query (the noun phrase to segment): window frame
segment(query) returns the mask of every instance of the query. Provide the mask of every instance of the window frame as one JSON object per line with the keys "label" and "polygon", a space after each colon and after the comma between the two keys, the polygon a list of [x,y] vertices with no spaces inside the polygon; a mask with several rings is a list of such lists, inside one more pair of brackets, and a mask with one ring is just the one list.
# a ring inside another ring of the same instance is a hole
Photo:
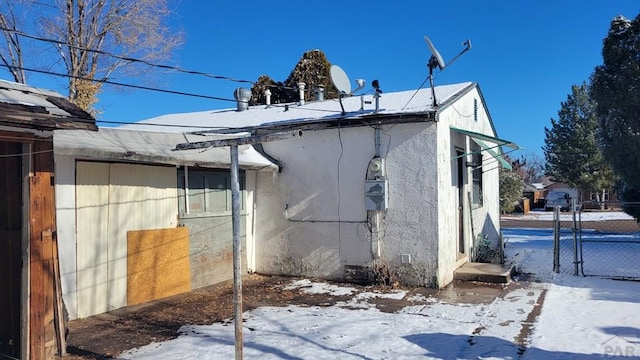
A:
{"label": "window frame", "polygon": [[[180,167],[177,172],[178,182],[178,217],[182,219],[203,217],[224,216],[230,216],[232,212],[231,187],[231,175],[229,169],[213,169],[184,167]],[[244,170],[239,170],[240,200],[240,206],[241,214],[246,214],[246,208],[245,204],[247,196],[246,191],[246,176]],[[220,199],[221,194],[224,198],[224,207],[220,206]],[[197,197],[201,197],[198,202],[194,201]],[[201,204],[197,207],[194,209],[195,204]],[[223,193],[219,193],[221,189]],[[219,198],[217,202],[215,198]]]}
{"label": "window frame", "polygon": [[471,160],[471,188],[472,197],[471,195],[472,206],[475,208],[481,208],[484,204],[483,196],[484,194],[483,167],[483,158],[480,147],[472,147]]}

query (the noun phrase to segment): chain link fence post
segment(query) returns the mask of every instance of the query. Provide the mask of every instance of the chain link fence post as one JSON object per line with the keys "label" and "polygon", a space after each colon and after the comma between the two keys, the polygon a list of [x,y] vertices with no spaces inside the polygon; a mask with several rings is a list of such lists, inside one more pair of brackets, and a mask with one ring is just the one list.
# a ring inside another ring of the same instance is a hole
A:
{"label": "chain link fence post", "polygon": [[560,206],[555,206],[553,216],[553,251],[554,255],[553,260],[553,273],[559,273],[560,269],[560,211]]}
{"label": "chain link fence post", "polygon": [[577,239],[578,229],[576,217],[576,201],[572,198],[570,202],[571,206],[573,226],[572,233],[573,231],[573,244],[574,266],[574,276],[578,276],[578,267],[579,263],[578,252],[578,237]]}

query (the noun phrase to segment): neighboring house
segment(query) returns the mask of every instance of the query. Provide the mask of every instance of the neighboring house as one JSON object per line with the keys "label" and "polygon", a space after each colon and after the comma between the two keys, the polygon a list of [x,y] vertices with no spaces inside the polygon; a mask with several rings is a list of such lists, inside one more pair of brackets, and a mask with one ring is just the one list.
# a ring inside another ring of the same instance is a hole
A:
{"label": "neighboring house", "polygon": [[[98,132],[80,131],[55,131],[54,136],[58,236],[63,297],[71,319],[81,318],[207,286],[230,279],[232,275],[232,241],[229,172],[230,156],[228,148],[211,148],[206,150],[174,151],[177,143],[218,139],[222,136],[207,136],[100,128]],[[253,203],[257,173],[264,172],[268,177],[279,168],[249,145],[239,147],[239,160],[243,198],[247,204]],[[254,222],[252,207],[245,205],[242,211],[242,229],[250,246],[253,242],[251,229]],[[245,246],[244,257],[254,257],[254,249]]]}
{"label": "neighboring house", "polygon": [[523,198],[529,199],[529,209],[544,208],[544,204],[545,192],[544,187],[540,184],[535,183],[533,184],[525,184],[523,191]]}
{"label": "neighboring house", "polygon": [[510,166],[500,155],[502,144],[518,149],[516,144],[498,138],[479,86],[473,82],[436,87],[438,106],[434,107],[430,89],[425,89],[383,94],[378,98],[373,95],[355,96],[316,102],[245,107],[248,99],[240,98],[237,108],[184,114],[169,114],[125,127],[138,130],[181,131],[180,125],[195,127],[190,131],[252,134],[257,135],[302,130],[302,137],[264,143],[255,147],[282,166],[279,173],[256,172],[253,199],[245,205],[254,211],[254,225],[247,229],[247,246],[256,254],[246,258],[248,269],[265,274],[310,276],[338,280],[395,280],[411,285],[442,287],[451,282],[456,268],[473,259],[473,242],[481,236],[489,239],[497,248],[500,234],[499,211],[498,166]]}
{"label": "neighboring house", "polygon": [[0,81],[0,172],[3,178],[0,184],[1,199],[0,204],[0,358],[15,359],[52,359],[56,353],[64,351],[64,320],[60,286],[54,189],[53,130],[72,129],[96,130],[95,121],[90,115],[69,102],[58,93],[11,82]]}
{"label": "neighboring house", "polygon": [[553,182],[545,187],[545,193],[549,193],[551,191],[564,191],[568,193],[572,199],[575,199],[578,204],[582,204],[582,207],[586,209],[592,209],[607,208],[613,204],[618,204],[619,201],[612,189],[604,189],[604,191],[594,192],[584,189],[575,189],[566,184],[558,182]]}
{"label": "neighboring house", "polygon": [[545,195],[552,191],[562,191],[568,193],[571,199],[576,199],[574,200],[579,201],[581,200],[580,195],[580,191],[577,189],[573,188],[568,185],[564,183],[557,182],[553,182],[545,187]]}

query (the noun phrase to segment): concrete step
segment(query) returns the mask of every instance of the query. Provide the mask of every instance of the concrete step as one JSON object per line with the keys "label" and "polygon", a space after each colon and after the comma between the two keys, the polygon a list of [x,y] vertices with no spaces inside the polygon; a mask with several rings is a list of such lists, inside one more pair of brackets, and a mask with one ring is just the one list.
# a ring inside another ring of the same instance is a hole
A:
{"label": "concrete step", "polygon": [[509,283],[515,273],[515,267],[513,266],[506,268],[499,264],[481,263],[466,263],[454,271],[454,280],[474,281],[490,283]]}

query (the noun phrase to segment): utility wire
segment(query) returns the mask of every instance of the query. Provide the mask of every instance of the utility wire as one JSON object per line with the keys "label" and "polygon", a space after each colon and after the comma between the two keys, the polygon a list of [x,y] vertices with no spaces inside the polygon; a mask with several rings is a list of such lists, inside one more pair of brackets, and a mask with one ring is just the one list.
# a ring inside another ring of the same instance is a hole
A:
{"label": "utility wire", "polygon": [[11,68],[44,74],[65,77],[69,77],[84,80],[114,85],[158,92],[202,98],[213,100],[236,102],[236,100],[234,99],[225,98],[185,92],[163,89],[131,84],[122,83],[108,80],[101,80],[67,74],[52,72],[53,71],[40,70],[31,68],[10,66],[5,64],[0,64],[0,66],[7,68]]}
{"label": "utility wire", "polygon": [[36,40],[51,43],[68,47],[79,50],[92,52],[130,62],[141,63],[149,66],[172,70],[184,73],[203,76],[221,80],[226,80],[241,83],[255,84],[255,82],[247,80],[237,79],[225,76],[214,75],[199,71],[187,70],[179,67],[161,64],[153,63],[146,60],[133,58],[110,53],[102,50],[85,48],[67,43],[56,39],[46,38],[22,32],[22,31],[12,29],[0,26],[0,30],[13,33],[17,35]]}
{"label": "utility wire", "polygon": [[[14,34],[35,40],[46,42],[79,50],[97,53],[103,55],[130,62],[137,63],[141,63],[149,66],[195,75],[199,75],[220,80],[225,80],[240,83],[245,83],[253,85],[258,85],[256,82],[248,80],[238,79],[232,77],[209,74],[205,72],[185,69],[175,66],[153,63],[146,60],[123,56],[101,50],[81,47],[62,41],[54,39],[42,37],[26,33],[21,31],[0,26],[1,31],[14,33]],[[287,90],[298,90],[298,87],[289,87],[281,85],[267,85],[263,85],[270,88],[277,88]],[[305,89],[306,93],[312,91],[312,89]],[[12,67],[11,68],[20,69],[17,67]]]}

